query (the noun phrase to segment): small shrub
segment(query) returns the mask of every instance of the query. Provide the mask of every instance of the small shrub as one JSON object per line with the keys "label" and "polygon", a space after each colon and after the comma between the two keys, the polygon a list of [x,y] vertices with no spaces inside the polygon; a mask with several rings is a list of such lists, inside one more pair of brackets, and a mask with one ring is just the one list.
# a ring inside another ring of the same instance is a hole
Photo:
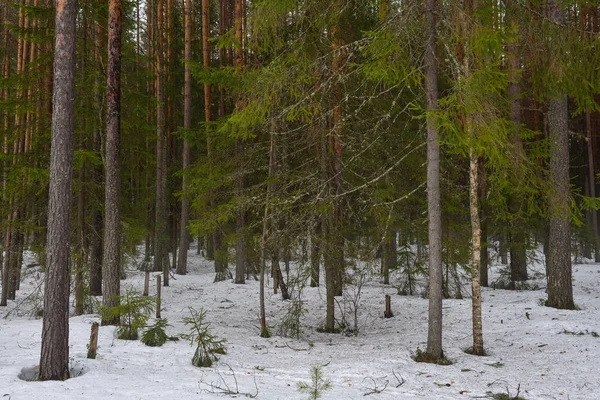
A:
{"label": "small shrub", "polygon": [[184,317],[183,322],[191,327],[189,329],[190,333],[179,335],[184,339],[190,341],[190,345],[196,345],[196,349],[192,361],[193,365],[199,367],[208,367],[212,366],[213,362],[218,360],[217,354],[226,354],[224,339],[219,339],[210,332],[210,324],[205,321],[206,311],[202,309],[198,311],[189,306],[191,317]]}
{"label": "small shrub", "polygon": [[122,296],[118,296],[119,300],[119,305],[109,308],[101,308],[103,319],[112,319],[119,316],[121,324],[115,329],[115,334],[118,339],[129,340],[137,340],[139,337],[139,330],[146,326],[150,314],[153,310],[154,298],[139,296],[137,292],[133,290],[129,290]]}
{"label": "small shrub", "polygon": [[153,347],[159,347],[163,345],[170,337],[166,334],[165,329],[169,322],[165,319],[159,319],[150,328],[143,332],[141,340],[145,345]]}
{"label": "small shrub", "polygon": [[262,330],[260,336],[263,338],[270,338],[271,336],[271,334],[269,329],[266,325]]}
{"label": "small shrub", "polygon": [[494,393],[489,391],[486,393],[488,398],[490,398],[494,400],[526,400],[525,398],[520,396],[517,393],[517,395],[513,397],[508,393]]}
{"label": "small shrub", "polygon": [[323,370],[323,366],[313,366],[311,369],[311,383],[302,382],[298,382],[297,387],[297,391],[301,393],[309,395],[308,400],[316,400],[320,398],[324,391],[330,390],[332,387],[331,381],[324,377]]}

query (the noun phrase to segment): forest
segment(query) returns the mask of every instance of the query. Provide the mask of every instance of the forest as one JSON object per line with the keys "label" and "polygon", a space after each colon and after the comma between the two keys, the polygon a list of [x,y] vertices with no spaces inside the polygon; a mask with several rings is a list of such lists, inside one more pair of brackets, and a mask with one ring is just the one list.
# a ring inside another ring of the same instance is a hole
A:
{"label": "forest", "polygon": [[[28,271],[36,267],[43,276],[35,316],[42,318],[39,380],[69,379],[69,319],[95,314],[102,327],[131,328],[130,305],[149,316],[149,278],[159,279],[156,298],[197,272],[210,264],[212,280],[201,289],[208,292],[229,283],[240,293],[252,293],[256,337],[267,339],[291,331],[299,339],[304,291],[318,294],[311,327],[335,340],[336,334],[359,334],[358,313],[362,285],[377,285],[386,295],[385,317],[393,317],[390,296],[425,297],[426,326],[421,334],[426,346],[412,349],[414,361],[437,365],[452,364],[445,352],[443,316],[447,299],[468,300],[470,347],[464,351],[475,356],[486,356],[482,294],[499,288],[515,294],[543,289],[541,309],[580,310],[581,304],[574,295],[573,264],[600,262],[597,184],[600,119],[599,2],[592,0],[184,0],[4,0],[0,5],[0,132],[2,136],[0,222],[1,307],[11,308],[32,297],[19,294],[32,278]],[[200,335],[218,350],[220,341],[200,328]],[[202,329],[203,311],[189,317]],[[344,306],[351,287],[352,319]],[[284,312],[287,329],[274,329]],[[274,299],[290,308],[273,312]],[[126,286],[135,276],[139,293]]]}

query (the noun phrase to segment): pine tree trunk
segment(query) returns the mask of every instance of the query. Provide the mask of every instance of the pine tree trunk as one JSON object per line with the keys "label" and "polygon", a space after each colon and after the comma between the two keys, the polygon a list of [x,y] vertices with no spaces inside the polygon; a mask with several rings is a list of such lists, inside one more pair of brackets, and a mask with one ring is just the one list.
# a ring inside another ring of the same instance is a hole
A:
{"label": "pine tree trunk", "polygon": [[[107,128],[105,156],[105,216],[103,262],[102,268],[103,280],[103,305],[108,308],[119,305],[121,263],[120,232],[120,129],[121,97],[121,51],[122,7],[121,0],[109,0],[107,93]],[[119,324],[119,316],[109,319],[103,318],[102,325]]]}
{"label": "pine tree trunk", "polygon": [[[103,243],[103,215],[101,209],[100,204],[95,204],[95,208],[92,212],[92,233],[90,239],[90,261],[89,282],[90,294],[94,296],[102,295],[102,265]],[[102,133],[104,117],[102,95],[100,88],[101,87],[99,77],[94,80],[94,102],[96,109],[96,118],[93,136],[93,151],[99,155],[102,154]],[[94,36],[95,58],[96,62],[99,66],[104,65],[103,60],[104,47],[106,42],[105,27],[100,24],[100,21],[96,21]],[[102,188],[103,180],[103,171],[102,166],[93,166],[93,178],[95,185]]]}
{"label": "pine tree trunk", "polygon": [[168,228],[167,203],[167,140],[165,128],[164,71],[164,0],[158,0],[157,5],[156,18],[157,28],[156,32],[158,36],[156,54],[156,97],[157,101],[156,112],[156,130],[157,134],[156,155],[156,191],[155,214],[154,265],[154,271],[163,271],[163,286],[169,286],[169,269],[168,246],[169,241]]}
{"label": "pine tree trunk", "polygon": [[[236,265],[235,284],[245,284],[245,278],[247,257],[246,250],[246,232],[245,207],[242,205],[236,213],[236,229],[237,233],[236,248]],[[235,50],[235,67],[237,74],[241,74],[244,63],[244,41],[243,22],[245,11],[243,7],[243,0],[235,0],[234,16],[235,34],[236,43]],[[235,191],[238,198],[241,197],[244,186],[244,180],[243,169],[240,164],[240,166],[235,182]],[[243,160],[244,146],[242,140],[238,138],[236,142],[236,152],[241,164]],[[236,107],[236,111],[241,111],[243,106],[242,97],[237,98]]]}
{"label": "pine tree trunk", "polygon": [[[326,217],[326,240],[324,258],[327,306],[325,332],[335,332],[335,296],[341,296],[343,291],[342,283],[344,271],[344,238],[342,234],[343,218],[344,218],[341,194],[342,194],[342,160],[343,148],[341,139],[343,131],[342,91],[342,80],[343,72],[347,59],[347,52],[340,28],[343,22],[338,20],[331,28],[333,58],[331,66],[333,85],[330,96],[331,117],[330,134],[325,144],[324,154],[327,164],[329,192],[333,207]],[[341,14],[342,6],[341,1],[337,0],[331,4],[336,13]],[[342,18],[338,14],[337,18]]]}
{"label": "pine tree trunk", "polygon": [[[513,221],[510,226],[510,259],[511,287],[515,289],[517,281],[524,281],[528,279],[526,254],[527,238],[526,228],[518,215],[521,201],[519,194],[515,194],[508,199],[509,205],[509,210],[513,216]],[[511,121],[515,128],[513,136],[513,140],[516,157],[520,157],[524,155],[524,151],[522,141],[519,134],[521,122],[521,110],[519,77],[520,63],[519,44],[515,38],[507,45],[508,52],[509,74],[510,85],[508,89],[511,108]],[[514,11],[509,14],[512,31],[517,31],[517,23],[519,16]]]}
{"label": "pine tree trunk", "polygon": [[86,264],[85,255],[85,192],[83,189],[83,185],[85,181],[85,163],[79,168],[79,191],[77,199],[77,254],[78,252],[75,276],[75,315],[83,315],[84,311],[85,292],[84,287],[84,268]]}
{"label": "pine tree trunk", "polygon": [[569,176],[569,157],[567,97],[561,99],[553,100],[549,103],[548,117],[549,131],[551,147],[550,170],[550,181],[554,189],[549,195],[548,201],[549,211],[549,231],[547,263],[548,293],[548,306],[561,309],[574,309],[572,286],[572,274],[570,240],[570,199]]}
{"label": "pine tree trunk", "polygon": [[[212,249],[214,258],[215,282],[223,281],[231,278],[231,274],[228,268],[227,247],[223,240],[223,234],[221,225],[217,223],[215,229],[212,234]],[[209,166],[209,172],[212,177],[214,168],[215,152],[213,144],[212,132],[209,129],[209,124],[207,124],[207,155]],[[226,0],[220,0],[219,27],[220,34],[224,35],[228,27],[226,15]],[[220,92],[219,105],[219,113],[218,115],[220,119],[225,117],[225,92],[223,88]],[[203,0],[202,6],[203,20],[209,21],[210,11],[210,2]],[[208,28],[203,29],[203,49],[209,49],[209,24],[202,24]],[[209,205],[212,209],[216,209],[217,203],[216,198],[217,192],[213,190],[209,194]],[[225,51],[222,47],[219,52],[220,61],[222,66],[226,65],[225,55]],[[210,86],[205,84],[205,107],[210,104],[207,99],[210,94]],[[206,108],[204,112],[209,111],[206,115],[206,119],[211,117],[210,109]],[[210,61],[210,53],[206,53],[205,63]]]}
{"label": "pine tree trunk", "polygon": [[[188,170],[190,165],[190,149],[188,140],[184,139],[183,143],[182,158],[182,167],[184,172],[182,180],[182,190],[183,192],[181,210],[180,236],[179,247],[179,259],[176,272],[182,275],[187,274],[187,254],[189,246],[189,239],[188,228],[190,209],[190,200],[187,193],[189,186],[188,180],[189,180]],[[192,4],[191,0],[185,0],[184,15],[184,27],[185,35],[184,56],[185,60],[184,71],[184,128],[187,133],[191,126],[191,70],[189,64],[192,59]],[[209,21],[204,21],[205,15],[203,12],[202,16],[203,20],[202,24],[203,28],[209,25]],[[203,48],[203,57],[207,57],[204,52],[209,52],[209,48]],[[208,107],[210,110],[210,98],[209,96]],[[207,106],[205,97],[205,111]],[[207,60],[204,60],[205,67]]]}
{"label": "pine tree trunk", "polygon": [[[588,176],[589,196],[594,199],[596,198],[596,180],[594,164],[595,160],[592,143],[593,142],[591,116],[589,111],[585,115],[586,123],[587,145]],[[596,262],[600,261],[600,234],[598,226],[598,214],[597,210],[591,210],[591,216],[590,221],[592,230],[593,238],[592,244],[594,249],[594,257]]]}
{"label": "pine tree trunk", "polygon": [[[562,309],[574,309],[572,285],[572,275],[570,238],[570,198],[569,165],[568,103],[566,95],[549,101],[548,118],[549,137],[551,149],[550,164],[550,183],[553,188],[548,198],[549,226],[547,265],[548,293],[547,306]],[[562,1],[556,0],[551,0],[549,4],[549,19],[560,24],[564,23],[564,14]]]}
{"label": "pine tree trunk", "polygon": [[69,242],[71,222],[72,177],[75,121],[74,115],[75,85],[76,11],[75,0],[57,0],[56,6],[54,69],[54,84],[49,195],[47,247],[47,267],[45,281],[44,308],[40,366],[40,380],[63,380],[69,378],[69,331],[70,251]]}
{"label": "pine tree trunk", "polygon": [[[427,118],[427,193],[428,215],[429,259],[429,279],[428,296],[429,302],[428,323],[427,358],[434,361],[443,358],[442,337],[442,300],[443,296],[442,245],[442,234],[439,171],[439,149],[437,123],[433,115],[429,114]],[[436,0],[427,0],[426,7],[427,31],[427,42],[425,56],[427,110],[431,113],[438,109],[438,78],[437,55],[436,10]]]}

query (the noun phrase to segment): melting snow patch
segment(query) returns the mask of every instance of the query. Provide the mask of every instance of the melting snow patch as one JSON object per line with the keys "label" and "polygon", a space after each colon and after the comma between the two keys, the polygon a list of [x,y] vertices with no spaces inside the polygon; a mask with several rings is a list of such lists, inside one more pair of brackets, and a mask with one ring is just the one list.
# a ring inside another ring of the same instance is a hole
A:
{"label": "melting snow patch", "polygon": [[39,365],[33,365],[35,366],[26,367],[22,368],[22,369],[18,376],[20,380],[29,381],[37,381],[39,378]]}
{"label": "melting snow patch", "polygon": [[[39,380],[39,365],[30,366],[22,368],[18,376],[19,379],[30,382],[37,381]],[[69,370],[70,378],[75,378],[83,375],[87,373],[90,369],[81,361],[74,361],[71,365]]]}

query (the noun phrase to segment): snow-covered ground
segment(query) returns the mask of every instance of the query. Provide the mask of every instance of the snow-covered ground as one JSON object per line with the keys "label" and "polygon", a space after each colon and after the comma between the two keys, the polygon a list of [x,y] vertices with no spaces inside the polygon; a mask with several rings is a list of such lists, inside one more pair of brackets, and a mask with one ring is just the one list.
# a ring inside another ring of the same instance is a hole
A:
{"label": "snow-covered ground", "polygon": [[[325,315],[325,288],[304,288],[302,294],[305,313],[302,319],[303,332],[299,340],[274,335],[266,340],[259,336],[258,303],[258,282],[251,280],[244,285],[236,285],[230,281],[215,283],[211,263],[196,255],[193,249],[189,253],[189,275],[172,278],[170,287],[163,288],[162,317],[169,320],[168,335],[188,332],[181,319],[189,314],[188,306],[207,309],[213,333],[227,340],[227,353],[211,368],[196,368],[190,364],[194,349],[187,341],[168,342],[162,347],[147,347],[139,341],[124,341],[113,338],[114,327],[100,327],[98,359],[86,359],[91,323],[100,320],[96,314],[70,318],[70,355],[73,375],[81,375],[63,382],[28,382],[18,378],[22,370],[39,364],[42,321],[29,316],[39,296],[31,295],[43,277],[37,268],[30,268],[16,299],[0,309],[0,398],[13,400],[76,399],[204,399],[254,396],[259,399],[304,399],[308,396],[297,391],[297,382],[310,382],[311,366],[322,365],[325,377],[331,380],[332,388],[322,394],[322,399],[361,399],[367,396],[376,399],[465,399],[490,397],[492,393],[507,393],[529,399],[600,399],[600,337],[600,264],[574,264],[574,293],[578,311],[555,310],[540,305],[546,297],[544,290],[514,291],[483,288],[483,322],[486,357],[471,356],[463,351],[472,344],[470,298],[444,300],[444,350],[453,365],[441,366],[413,362],[411,356],[417,349],[426,347],[428,301],[419,296],[399,296],[395,288],[372,279],[363,285],[358,312],[359,335],[317,333]],[[274,334],[290,303],[267,291],[267,320]],[[121,287],[142,290],[143,273],[132,269]],[[383,319],[385,293],[392,295],[393,318]],[[346,319],[353,324],[351,308],[346,304]],[[503,266],[493,266],[494,272]]]}

